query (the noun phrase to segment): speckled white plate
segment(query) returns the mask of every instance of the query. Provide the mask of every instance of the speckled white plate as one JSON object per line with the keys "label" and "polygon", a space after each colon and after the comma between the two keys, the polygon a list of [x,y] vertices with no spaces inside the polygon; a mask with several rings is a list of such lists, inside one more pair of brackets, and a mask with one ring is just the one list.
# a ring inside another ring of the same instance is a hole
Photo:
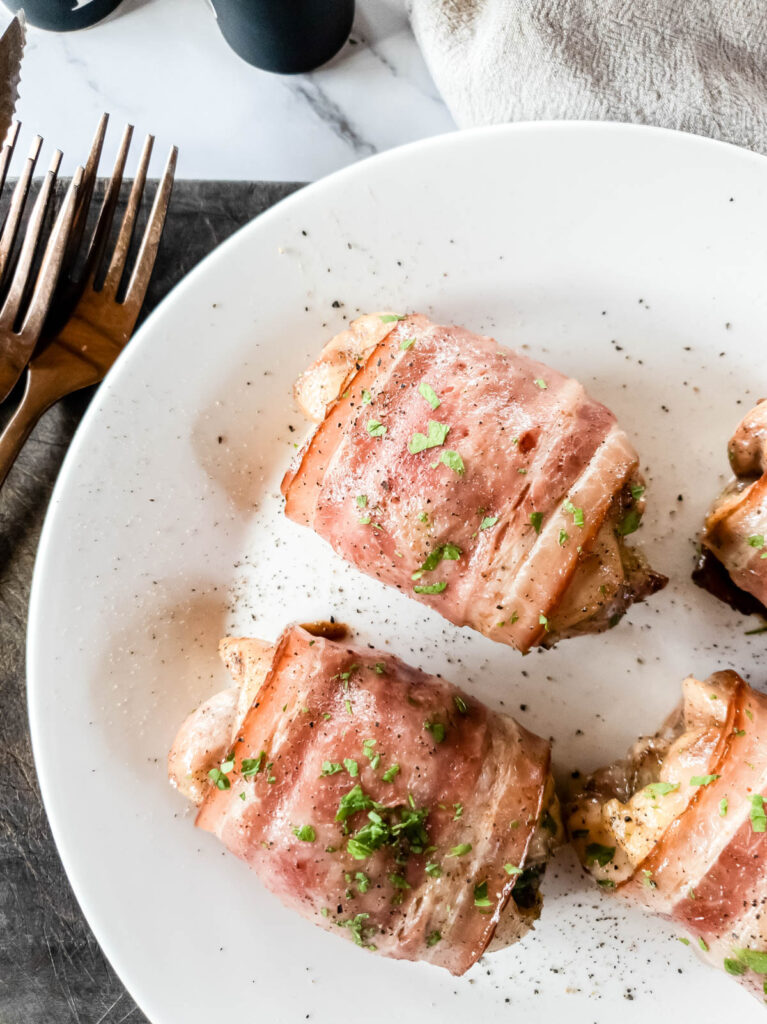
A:
{"label": "speckled white plate", "polygon": [[[377,958],[287,912],[212,836],[194,831],[192,813],[165,782],[165,754],[182,716],[227,681],[216,655],[217,639],[231,631],[273,638],[286,622],[336,615],[357,634],[457,683],[553,739],[558,768],[589,767],[621,753],[639,731],[652,731],[677,700],[682,676],[732,666],[758,684],[765,683],[765,638],[744,636],[751,624],[693,586],[689,577],[700,516],[727,474],[726,440],[743,411],[767,390],[767,160],[722,144],[647,128],[570,123],[513,126],[445,136],[376,157],[304,189],[246,227],[189,275],[142,328],[94,399],[64,464],[43,533],[33,586],[28,649],[30,714],[36,760],[47,809],[68,874],[97,937],[131,992],[155,1024],[207,1024],[218,1019],[329,1024],[340,1019],[461,1022],[510,1018],[530,1024],[562,1018],[576,1022],[717,1021],[762,1022],[764,1010],[729,978],[702,966],[669,928],[592,890],[563,850],[545,879],[546,907],[534,934],[455,980],[439,969]],[[496,336],[575,376],[614,410],[640,450],[649,481],[649,513],[637,538],[672,584],[605,636],[567,641],[556,650],[524,657],[449,623],[343,564],[322,541],[282,517],[278,483],[306,427],[291,400],[291,382],[324,341],[357,312],[384,307],[422,312]]]}

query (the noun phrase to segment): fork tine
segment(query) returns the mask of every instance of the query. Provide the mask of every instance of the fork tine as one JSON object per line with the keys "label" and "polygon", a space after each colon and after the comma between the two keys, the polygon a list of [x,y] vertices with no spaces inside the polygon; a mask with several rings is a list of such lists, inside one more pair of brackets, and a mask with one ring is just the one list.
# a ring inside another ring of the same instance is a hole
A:
{"label": "fork tine", "polygon": [[87,222],[88,213],[93,193],[104,141],[109,119],[109,113],[104,113],[100,118],[83,171],[82,182],[78,192],[77,201],[68,242],[66,248],[62,264],[63,272],[68,273],[74,265],[81,245]]}
{"label": "fork tine", "polygon": [[43,229],[46,211],[55,183],[62,156],[61,151],[57,150],[54,154],[48,171],[35,203],[26,229],[17,264],[8,294],[0,312],[0,323],[4,323],[8,329],[13,329],[26,289],[37,246]]}
{"label": "fork tine", "polygon": [[97,273],[107,244],[116,206],[118,201],[125,166],[133,132],[133,125],[127,124],[124,130],[114,168],[106,190],[87,254],[84,277],[91,285]]}
{"label": "fork tine", "polygon": [[7,138],[0,154],[0,192],[4,186],[7,173],[21,126],[19,121],[14,121],[8,133]]}
{"label": "fork tine", "polygon": [[5,274],[11,257],[14,243],[25,205],[31,179],[43,141],[40,136],[35,136],[24,168],[15,186],[7,216],[0,237],[0,282]]}
{"label": "fork tine", "polygon": [[25,318],[20,332],[36,339],[40,336],[63,263],[67,241],[79,208],[79,193],[85,181],[86,170],[79,166],[74,174],[48,240]]}
{"label": "fork tine", "polygon": [[124,301],[125,305],[134,308],[137,317],[144,299],[157,255],[172,191],[178,152],[177,146],[173,146],[170,151],[162,178],[158,186],[147,225],[140,246],[135,265],[129,282]]}
{"label": "fork tine", "polygon": [[121,282],[133,235],[135,224],[145,185],[154,139],[153,135],[147,135],[120,228],[118,236],[103,286],[105,293],[115,296]]}

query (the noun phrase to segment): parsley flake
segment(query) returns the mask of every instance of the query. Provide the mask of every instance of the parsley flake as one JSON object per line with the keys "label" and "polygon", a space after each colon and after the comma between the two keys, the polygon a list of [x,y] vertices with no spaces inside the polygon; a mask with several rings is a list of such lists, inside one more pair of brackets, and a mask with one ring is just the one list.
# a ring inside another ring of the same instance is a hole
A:
{"label": "parsley flake", "polygon": [[435,878],[439,878],[442,874],[442,870],[439,864],[435,862],[430,862],[425,865],[425,870],[428,875]]}
{"label": "parsley flake", "polygon": [[447,856],[453,858],[465,855],[472,850],[472,843],[464,843],[453,846]]}
{"label": "parsley flake", "polygon": [[416,454],[426,449],[443,445],[450,430],[449,426],[429,419],[427,426],[427,434],[418,432],[413,435],[408,444],[408,449],[411,454]]}
{"label": "parsley flake", "polygon": [[216,767],[209,770],[208,776],[213,782],[219,790],[228,790],[231,784],[226,774]]}
{"label": "parsley flake", "polygon": [[293,828],[293,834],[297,836],[300,841],[307,842],[314,842],[316,839],[316,832],[312,825],[309,824]]}
{"label": "parsley flake", "polygon": [[579,527],[583,527],[585,522],[583,508],[577,508],[568,498],[563,504],[563,511],[568,514],[572,515],[574,524]]}
{"label": "parsley flake", "polygon": [[[459,453],[453,450],[446,450],[440,453],[439,461],[460,476],[465,474],[465,465],[462,458]],[[434,469],[438,463],[435,463],[433,467]]]}
{"label": "parsley flake", "polygon": [[536,378],[534,382],[540,390],[547,389],[548,386],[544,379],[540,378]]}
{"label": "parsley flake", "polygon": [[414,585],[414,593],[427,594],[435,594],[443,592],[446,588],[447,584],[444,580],[430,585]]}
{"label": "parsley flake", "polygon": [[371,419],[367,421],[366,427],[368,434],[372,437],[383,437],[387,432],[387,427],[377,420]]}
{"label": "parsley flake", "polygon": [[241,770],[243,777],[252,777],[259,773],[262,769],[262,763],[265,755],[263,751],[255,758],[244,758],[241,763]]}
{"label": "parsley flake", "polygon": [[641,513],[636,509],[630,509],[616,527],[616,533],[620,536],[627,536],[636,531],[640,525],[641,519]]}
{"label": "parsley flake", "polygon": [[446,733],[444,723],[425,721],[423,726],[426,731],[430,732],[436,744],[444,741]]}
{"label": "parsley flake", "polygon": [[667,795],[672,792],[680,789],[680,783],[659,782],[655,782],[644,787],[644,791],[648,793],[651,797],[656,798]]}
{"label": "parsley flake", "polygon": [[747,968],[746,964],[739,961],[740,960],[729,958],[724,958],[723,965],[726,972],[734,976],[738,976],[742,975],[746,972]]}
{"label": "parsley flake", "polygon": [[418,389],[420,395],[430,405],[433,410],[435,410],[441,405],[440,400],[431,386],[431,385],[424,381],[419,384]]}
{"label": "parsley flake", "polygon": [[475,886],[474,891],[474,904],[478,907],[488,907],[492,905],[491,901],[488,896],[488,885],[487,881],[484,881]]}
{"label": "parsley flake", "polygon": [[536,534],[540,534],[543,518],[543,514],[540,512],[531,512],[529,516],[530,522],[534,529]]}
{"label": "parsley flake", "polygon": [[545,633],[550,631],[550,626],[548,618],[541,612],[539,615],[539,624],[544,626]]}
{"label": "parsley flake", "polygon": [[763,795],[759,794],[752,794],[751,799],[750,819],[753,833],[763,833],[767,831],[767,815],[765,812]]}
{"label": "parsley flake", "polygon": [[380,321],[385,324],[390,323],[397,322],[405,319],[406,315],[386,314],[379,317]]}
{"label": "parsley flake", "polygon": [[400,768],[399,764],[393,764],[383,773],[382,777],[383,781],[388,782],[392,782],[396,776],[400,772]]}
{"label": "parsley flake", "polygon": [[720,774],[708,774],[706,775],[694,776],[690,778],[689,784],[693,786],[706,786],[720,778]]}
{"label": "parsley flake", "polygon": [[340,763],[324,760],[322,764],[321,769],[321,777],[326,777],[337,773],[343,771],[343,765]]}
{"label": "parsley flake", "polygon": [[758,951],[747,948],[737,948],[732,951],[740,961],[748,968],[760,975],[767,975],[767,952]]}
{"label": "parsley flake", "polygon": [[363,810],[368,810],[373,806],[373,802],[365,793],[362,788],[358,783],[342,797],[337,811],[335,817],[336,821],[346,821],[347,818],[356,813]]}
{"label": "parsley flake", "polygon": [[510,875],[518,875],[522,874],[522,868],[509,863],[504,865],[504,870]]}
{"label": "parsley flake", "polygon": [[465,702],[461,696],[455,694],[454,699],[455,705],[460,714],[468,714],[468,708]]}
{"label": "parsley flake", "polygon": [[409,337],[411,338],[406,338],[401,341],[399,346],[400,350],[405,351],[409,349],[414,345],[415,341],[415,337]]}
{"label": "parsley flake", "polygon": [[366,495],[358,495],[356,498],[356,503],[358,507],[363,508],[367,507],[368,500]]}
{"label": "parsley flake", "polygon": [[345,758],[343,762],[344,766],[351,777],[357,777],[359,772],[358,765],[357,761],[349,758]]}
{"label": "parsley flake", "polygon": [[597,863],[598,865],[603,867],[612,861],[616,848],[613,846],[607,846],[597,843],[591,843],[586,846],[585,854],[587,866]]}
{"label": "parsley flake", "polygon": [[371,392],[367,389],[363,389],[361,395],[362,393],[362,405],[372,404],[372,397]]}
{"label": "parsley flake", "polygon": [[565,529],[561,529],[559,533],[559,545],[564,547],[569,539],[569,535]]}
{"label": "parsley flake", "polygon": [[429,948],[437,944],[442,938],[441,934],[439,930],[434,930],[427,936],[426,943]]}
{"label": "parsley flake", "polygon": [[631,484],[630,489],[631,495],[634,500],[638,500],[645,492],[645,487],[641,485],[635,484]]}
{"label": "parsley flake", "polygon": [[495,516],[486,516],[482,521],[479,527],[479,531],[484,531],[494,526],[498,521],[499,517]]}
{"label": "parsley flake", "polygon": [[728,809],[728,799],[729,798],[725,797],[720,800],[719,807],[719,817],[725,817],[727,813]]}

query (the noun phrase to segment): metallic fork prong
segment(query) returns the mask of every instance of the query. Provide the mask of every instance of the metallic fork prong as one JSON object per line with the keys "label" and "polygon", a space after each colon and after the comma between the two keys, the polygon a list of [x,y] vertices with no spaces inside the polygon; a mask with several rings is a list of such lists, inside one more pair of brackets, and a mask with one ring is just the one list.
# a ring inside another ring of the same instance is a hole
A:
{"label": "metallic fork prong", "polygon": [[43,141],[40,136],[35,136],[24,168],[15,186],[7,216],[0,237],[0,281],[2,281],[10,262],[14,244],[23,213],[32,177]]}
{"label": "metallic fork prong", "polygon": [[14,121],[10,128],[5,142],[0,153],[0,192],[4,186],[8,170],[13,154],[21,126],[19,121]]}
{"label": "metallic fork prong", "polygon": [[48,240],[30,301],[20,333],[24,338],[28,338],[32,347],[40,334],[48,312],[62,266],[68,238],[80,205],[80,191],[84,185],[86,172],[83,167],[78,167],[74,174]]}
{"label": "metallic fork prong", "polygon": [[76,261],[87,224],[87,220],[109,119],[109,115],[105,112],[100,118],[83,171],[82,182],[79,191],[70,234],[63,260],[63,273],[70,273]]}
{"label": "metallic fork prong", "polygon": [[91,285],[97,274],[108,242],[114,214],[118,201],[127,157],[133,134],[133,126],[128,124],[124,130],[114,167],[105,193],[87,255],[84,279]]}
{"label": "metallic fork prong", "polygon": [[46,213],[53,191],[62,157],[61,151],[57,150],[54,154],[50,166],[36,200],[29,219],[11,285],[0,312],[0,329],[13,330],[27,286],[38,243],[43,229]]}
{"label": "metallic fork prong", "polygon": [[115,246],[103,286],[103,290],[114,297],[117,293],[124,271],[133,236],[136,220],[144,189],[154,141],[154,136],[148,135],[144,142],[138,168],[135,175]]}
{"label": "metallic fork prong", "polygon": [[173,146],[170,151],[162,178],[157,189],[145,231],[140,245],[135,264],[126,292],[124,303],[134,309],[137,317],[144,300],[160,243],[173,186],[178,153],[177,147]]}

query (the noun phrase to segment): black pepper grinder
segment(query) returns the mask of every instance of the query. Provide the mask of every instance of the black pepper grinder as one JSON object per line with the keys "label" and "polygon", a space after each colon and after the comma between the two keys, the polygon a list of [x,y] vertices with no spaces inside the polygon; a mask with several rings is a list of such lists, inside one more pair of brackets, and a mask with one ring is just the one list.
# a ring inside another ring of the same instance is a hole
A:
{"label": "black pepper grinder", "polygon": [[123,0],[3,0],[5,6],[15,13],[23,9],[27,20],[30,24],[43,29],[60,32],[72,31],[88,27],[103,19],[117,8]]}
{"label": "black pepper grinder", "polygon": [[247,62],[263,70],[285,74],[292,74],[310,71],[329,61],[342,47],[350,33],[354,14],[354,0],[210,0],[222,34],[233,50]]}

